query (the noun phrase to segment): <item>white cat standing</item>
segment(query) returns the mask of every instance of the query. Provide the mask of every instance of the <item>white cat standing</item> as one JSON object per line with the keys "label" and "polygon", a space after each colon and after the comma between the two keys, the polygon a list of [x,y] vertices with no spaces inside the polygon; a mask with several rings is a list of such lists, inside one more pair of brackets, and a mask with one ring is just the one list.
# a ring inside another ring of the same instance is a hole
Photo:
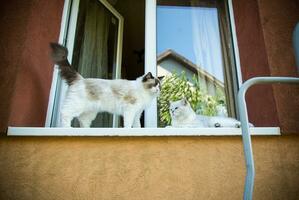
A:
{"label": "white cat standing", "polygon": [[153,76],[150,72],[132,81],[121,79],[112,80],[89,78],[84,78],[72,68],[67,59],[68,50],[61,45],[52,42],[50,45],[52,49],[52,60],[59,66],[61,77],[66,80],[67,84],[69,85],[61,111],[62,127],[71,127],[71,122],[74,117],[77,117],[80,122],[80,127],[90,127],[92,121],[95,119],[98,112],[108,112],[113,114],[122,115],[124,119],[124,127],[128,128],[135,127],[140,127],[140,116],[143,111],[159,94],[161,85],[159,80]]}
{"label": "white cat standing", "polygon": [[[240,127],[240,122],[237,120],[233,118],[216,116],[211,116],[197,115],[193,110],[191,106],[187,100],[186,99],[182,99],[174,102],[170,102],[169,113],[170,111],[171,119],[171,127],[185,128],[206,127]],[[254,126],[251,123],[250,126]]]}

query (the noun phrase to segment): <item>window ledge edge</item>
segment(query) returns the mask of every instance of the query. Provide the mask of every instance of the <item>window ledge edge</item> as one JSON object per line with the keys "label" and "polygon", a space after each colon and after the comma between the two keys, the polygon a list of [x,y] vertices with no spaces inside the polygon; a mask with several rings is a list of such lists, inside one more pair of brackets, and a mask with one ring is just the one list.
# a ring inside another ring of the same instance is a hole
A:
{"label": "window ledge edge", "polygon": [[[7,132],[7,136],[241,136],[242,134],[240,128],[130,128],[67,128],[61,128],[39,127],[15,127],[9,126]],[[281,135],[279,127],[254,127],[250,129],[251,135],[272,136],[278,135],[277,136]]]}

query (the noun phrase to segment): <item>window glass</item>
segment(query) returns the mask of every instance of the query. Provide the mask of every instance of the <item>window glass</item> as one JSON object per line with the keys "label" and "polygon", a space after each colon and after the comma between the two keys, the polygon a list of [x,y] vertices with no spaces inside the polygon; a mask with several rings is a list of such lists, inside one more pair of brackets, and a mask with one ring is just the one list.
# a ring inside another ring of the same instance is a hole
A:
{"label": "window glass", "polygon": [[[145,32],[144,28],[145,18],[145,1],[139,0],[74,0],[71,5],[71,10],[67,27],[66,41],[66,45],[69,50],[70,60],[74,68],[85,78],[91,78],[114,79],[122,78],[124,79],[133,80],[144,74],[144,43]],[[121,116],[107,113],[99,113],[96,118],[92,123],[91,127],[123,127],[123,121]],[[67,88],[63,81],[58,80],[58,91],[56,97],[54,108],[52,119],[51,126],[60,126],[60,112]],[[78,127],[80,123],[77,119],[73,119],[72,127]],[[134,3],[134,7],[129,5]],[[142,119],[142,125],[144,124]]]}
{"label": "window glass", "polygon": [[[97,0],[81,0],[79,6],[79,10],[76,29],[76,34],[74,44],[74,48],[72,64],[84,78],[94,78],[113,79],[116,75],[116,60],[118,21],[114,16],[102,3]],[[92,126],[99,127],[112,127],[113,123],[113,115],[106,113],[99,113],[94,121],[93,120]],[[79,122],[74,121],[72,126],[79,126]]]}
{"label": "window glass", "polygon": [[216,1],[191,0],[189,1],[168,1],[158,0],[157,11],[157,74],[164,77],[162,83],[162,91],[158,101],[159,126],[163,127],[170,124],[171,119],[168,110],[169,102],[178,100],[184,97],[188,100],[195,112],[199,114],[214,116],[235,116],[233,85],[234,80],[232,77],[233,55],[230,49],[230,37],[226,15],[224,2]]}

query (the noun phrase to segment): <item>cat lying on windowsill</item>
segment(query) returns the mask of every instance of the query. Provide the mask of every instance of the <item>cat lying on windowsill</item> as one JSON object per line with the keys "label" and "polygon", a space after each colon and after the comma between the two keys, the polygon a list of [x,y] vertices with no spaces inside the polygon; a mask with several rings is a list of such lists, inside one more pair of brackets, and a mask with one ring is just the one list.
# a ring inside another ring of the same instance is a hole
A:
{"label": "cat lying on windowsill", "polygon": [[[216,128],[221,127],[229,127],[240,128],[241,125],[239,121],[233,118],[216,116],[209,116],[199,115],[194,112],[188,101],[184,98],[182,99],[177,101],[171,102],[170,103],[169,111],[171,116],[171,126],[167,126],[167,128],[191,128],[212,127]],[[252,123],[250,126],[253,127]]]}
{"label": "cat lying on windowsill", "polygon": [[52,50],[52,59],[59,67],[61,77],[65,80],[69,87],[68,87],[61,111],[61,123],[62,127],[71,127],[71,122],[74,117],[77,117],[80,122],[80,127],[90,127],[92,121],[95,119],[98,112],[108,112],[113,114],[122,115],[124,119],[124,128],[140,127],[140,117],[143,111],[159,94],[161,85],[159,79],[153,76],[150,72],[136,79],[131,81],[123,79],[109,80],[94,78],[83,78],[70,64],[67,59],[68,50],[62,45],[55,43],[51,43],[50,46]]}

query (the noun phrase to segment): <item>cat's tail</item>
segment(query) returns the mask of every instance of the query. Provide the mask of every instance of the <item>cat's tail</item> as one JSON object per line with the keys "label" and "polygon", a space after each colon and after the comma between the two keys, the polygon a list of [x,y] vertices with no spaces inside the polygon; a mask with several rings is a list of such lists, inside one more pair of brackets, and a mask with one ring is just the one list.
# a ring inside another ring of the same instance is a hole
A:
{"label": "cat's tail", "polygon": [[80,79],[81,76],[78,74],[76,70],[72,67],[67,59],[68,52],[67,48],[57,43],[50,43],[50,47],[52,51],[51,54],[52,59],[54,63],[58,65],[60,69],[60,74],[63,79],[65,79],[68,85],[72,85],[76,80]]}

